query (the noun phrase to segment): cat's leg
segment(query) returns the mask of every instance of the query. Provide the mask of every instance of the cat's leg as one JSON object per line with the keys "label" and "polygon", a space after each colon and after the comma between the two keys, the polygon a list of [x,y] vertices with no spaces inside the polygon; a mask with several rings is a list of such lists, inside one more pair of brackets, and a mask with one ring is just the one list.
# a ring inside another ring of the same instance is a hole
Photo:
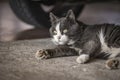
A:
{"label": "cat's leg", "polygon": [[106,68],[111,69],[118,69],[119,63],[120,63],[118,59],[112,58],[113,59],[108,59],[105,64]]}
{"label": "cat's leg", "polygon": [[117,69],[119,65],[119,61],[116,57],[120,54],[120,48],[112,48],[114,47],[108,49],[109,51],[108,50],[109,54],[109,55],[105,64],[106,68],[111,69]]}
{"label": "cat's leg", "polygon": [[79,54],[73,49],[68,47],[62,47],[64,46],[60,47],[57,47],[53,49],[46,49],[38,50],[36,54],[35,55],[36,58],[39,59],[45,59],[57,57],[70,56],[74,56]]}
{"label": "cat's leg", "polygon": [[46,59],[50,58],[50,54],[49,54],[47,49],[40,49],[42,50],[38,50],[35,54],[35,57],[38,59]]}
{"label": "cat's leg", "polygon": [[87,42],[83,45],[83,47],[82,51],[79,55],[79,56],[76,60],[77,62],[82,64],[88,62],[92,56],[90,56],[94,54],[93,53],[97,52],[99,49],[99,44],[92,40],[91,40]]}
{"label": "cat's leg", "polygon": [[116,58],[118,55],[120,51],[119,52],[120,49],[116,49],[118,48],[114,49],[116,50],[112,49],[110,50],[110,54],[111,53],[107,60],[105,64],[106,68],[111,69],[118,69],[119,64],[119,60]]}

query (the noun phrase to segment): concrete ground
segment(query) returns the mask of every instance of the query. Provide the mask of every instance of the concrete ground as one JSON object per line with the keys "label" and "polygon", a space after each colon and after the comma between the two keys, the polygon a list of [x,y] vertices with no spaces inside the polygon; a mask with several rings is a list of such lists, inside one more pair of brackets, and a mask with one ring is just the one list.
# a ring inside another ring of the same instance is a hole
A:
{"label": "concrete ground", "polygon": [[[120,69],[115,70],[108,70],[105,66],[105,60],[95,60],[89,63],[85,64],[80,64],[76,63],[76,60],[77,56],[71,57],[64,57],[56,58],[45,60],[38,60],[35,58],[35,54],[37,50],[42,49],[50,48],[54,48],[56,46],[49,40],[51,39],[37,39],[39,40],[34,40],[16,41],[12,42],[0,43],[0,80],[120,80]],[[119,59],[120,61],[120,58],[118,58]],[[118,67],[120,68],[120,66]]]}

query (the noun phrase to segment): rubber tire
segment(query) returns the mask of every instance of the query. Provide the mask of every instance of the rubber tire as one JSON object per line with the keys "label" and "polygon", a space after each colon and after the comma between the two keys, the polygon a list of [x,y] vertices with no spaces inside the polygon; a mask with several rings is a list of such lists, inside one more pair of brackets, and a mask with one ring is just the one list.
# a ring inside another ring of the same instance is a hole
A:
{"label": "rubber tire", "polygon": [[[42,26],[43,27],[45,27],[50,28],[49,13],[45,12],[41,7],[39,2],[28,0],[9,0],[10,5],[13,11],[16,15],[18,18],[27,23],[36,26],[34,27],[38,27],[38,28]],[[60,5],[60,6],[59,8],[55,6],[55,8],[50,12],[52,12],[56,15],[60,17],[65,15],[64,14],[65,12],[66,14],[68,10],[71,9],[73,10],[77,18],[83,9],[84,8],[84,4],[78,4],[76,5],[70,5],[64,6],[66,5]]]}
{"label": "rubber tire", "polygon": [[45,27],[49,28],[50,26],[49,16],[48,13],[44,12],[42,8],[40,7],[40,3],[34,2],[30,0],[9,0],[9,3],[13,11],[18,18],[27,23],[35,26],[36,27],[42,27],[40,26]]}

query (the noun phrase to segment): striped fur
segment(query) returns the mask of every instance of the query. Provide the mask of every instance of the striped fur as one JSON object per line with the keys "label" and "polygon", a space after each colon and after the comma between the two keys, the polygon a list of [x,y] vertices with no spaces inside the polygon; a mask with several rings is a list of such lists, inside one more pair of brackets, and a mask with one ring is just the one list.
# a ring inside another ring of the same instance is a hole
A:
{"label": "striped fur", "polygon": [[[105,24],[91,25],[87,25],[83,23],[76,20],[75,21],[75,17],[72,11],[71,10],[67,13],[66,17],[58,18],[53,14],[51,13],[50,15],[50,19],[52,24],[50,29],[50,33],[53,40],[55,44],[62,46],[67,46],[65,47],[61,47],[53,49],[48,49],[46,50],[51,57],[64,56],[68,55],[67,56],[79,54],[78,58],[75,60],[79,63],[84,63],[88,62],[91,58],[98,58],[96,57],[105,58],[115,58],[118,54],[119,56],[120,50],[120,26],[112,24]],[[65,32],[64,34],[64,30],[66,30]]]}

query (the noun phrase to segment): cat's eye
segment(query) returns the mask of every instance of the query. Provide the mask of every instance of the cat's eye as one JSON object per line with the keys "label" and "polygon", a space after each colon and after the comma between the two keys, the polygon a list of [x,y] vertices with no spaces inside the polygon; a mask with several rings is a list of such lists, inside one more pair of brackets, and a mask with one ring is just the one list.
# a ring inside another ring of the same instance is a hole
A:
{"label": "cat's eye", "polygon": [[53,32],[56,34],[57,34],[57,31],[54,30]]}
{"label": "cat's eye", "polygon": [[67,33],[68,31],[69,30],[65,29],[64,28],[63,33]]}

